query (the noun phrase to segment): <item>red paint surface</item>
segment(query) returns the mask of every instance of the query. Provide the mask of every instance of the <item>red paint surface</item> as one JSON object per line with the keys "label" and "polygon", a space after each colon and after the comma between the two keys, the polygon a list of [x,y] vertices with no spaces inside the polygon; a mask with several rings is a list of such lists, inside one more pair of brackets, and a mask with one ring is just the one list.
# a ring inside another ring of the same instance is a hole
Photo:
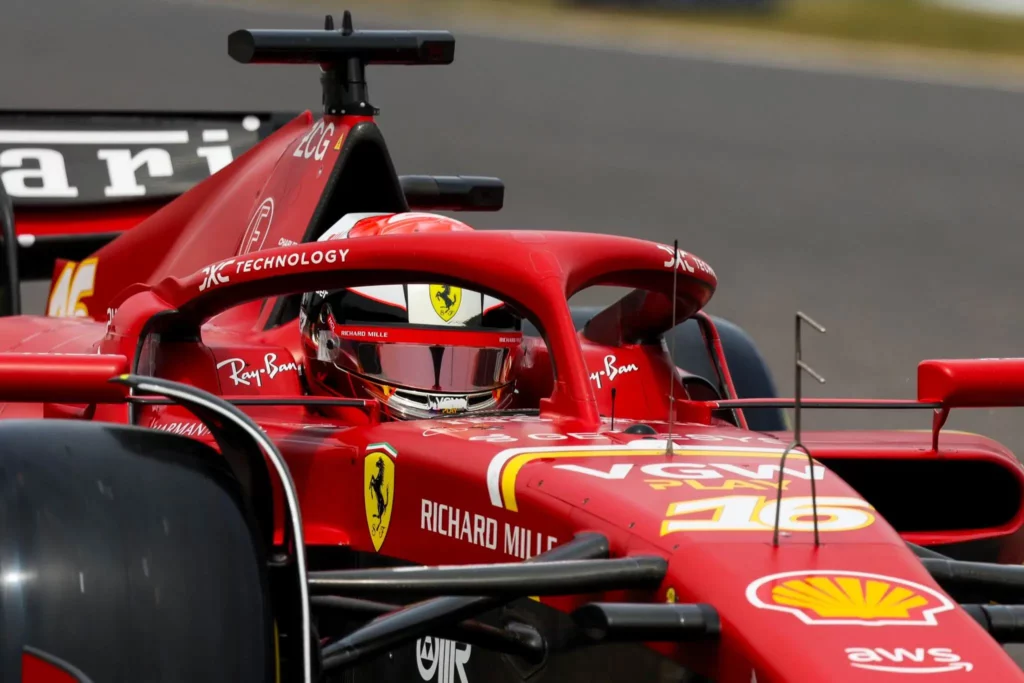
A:
{"label": "red paint surface", "polygon": [[[0,356],[0,386],[37,400],[57,400],[56,374],[71,377],[75,400],[98,400],[110,358],[135,358],[154,315],[202,332],[202,343],[164,341],[146,348],[152,373],[226,395],[288,396],[304,392],[303,379],[293,368],[238,384],[227,361],[238,359],[253,373],[273,354],[277,365],[298,359],[297,321],[267,332],[261,329],[275,298],[292,292],[419,279],[463,280],[532,311],[547,335],[524,340],[519,405],[540,410],[540,416],[377,423],[360,407],[329,417],[312,408],[277,406],[246,408],[283,450],[299,490],[309,542],[375,552],[367,510],[366,461],[371,444],[387,443],[396,451],[388,530],[378,552],[425,564],[513,561],[537,554],[588,529],[608,535],[613,555],[656,554],[669,559],[669,574],[658,591],[546,600],[561,609],[599,599],[665,600],[670,588],[678,602],[710,602],[722,616],[723,634],[719,647],[656,644],[652,647],[726,683],[785,681],[873,681],[902,674],[867,668],[946,667],[939,680],[1021,681],[1024,674],[966,613],[950,603],[891,526],[827,466],[830,457],[989,460],[1021,482],[1024,476],[1013,454],[982,437],[947,434],[936,452],[927,433],[850,432],[804,434],[823,470],[817,489],[823,544],[815,548],[804,501],[810,494],[806,459],[794,455],[787,464],[781,547],[771,546],[775,470],[789,436],[753,433],[712,419],[709,404],[689,400],[678,384],[674,455],[658,440],[643,440],[620,430],[639,420],[667,432],[668,384],[679,376],[661,345],[601,344],[576,334],[565,300],[581,288],[598,284],[649,288],[659,295],[627,311],[633,329],[666,330],[671,324],[670,292],[677,273],[680,321],[705,306],[718,283],[711,269],[689,254],[679,270],[664,246],[625,237],[557,232],[433,232],[361,236],[315,244],[287,245],[303,239],[338,157],[338,141],[362,119],[327,119],[335,128],[322,160],[307,157],[306,135],[316,123],[307,114],[98,253],[95,292],[82,300],[93,320],[23,317],[0,320],[0,350],[100,354],[87,363],[56,355],[41,361]],[[990,365],[939,367],[939,378],[923,381],[922,399],[1008,403],[1005,395],[994,396]],[[152,406],[140,410],[140,424],[211,440],[191,414],[176,407]],[[1008,526],[960,534],[965,538],[995,537],[1008,557],[1023,553],[1020,512]],[[0,405],[0,417],[42,416],[43,405],[23,402]],[[273,218],[265,225],[257,212],[273,198]],[[616,388],[616,432],[610,425],[611,389]],[[926,489],[908,498],[908,506],[929,493]],[[255,238],[263,248],[245,253]],[[949,538],[938,533],[921,541]]]}
{"label": "red paint surface", "polygon": [[73,673],[74,669],[54,658],[45,658],[29,652],[23,652],[21,660],[22,673],[21,678],[22,683],[83,683],[77,674]]}

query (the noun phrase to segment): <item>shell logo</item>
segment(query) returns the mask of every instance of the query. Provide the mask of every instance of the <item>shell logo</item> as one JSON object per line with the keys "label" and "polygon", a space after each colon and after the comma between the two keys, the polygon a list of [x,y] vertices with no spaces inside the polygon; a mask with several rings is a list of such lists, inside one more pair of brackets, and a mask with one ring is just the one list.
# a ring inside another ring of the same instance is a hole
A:
{"label": "shell logo", "polygon": [[757,608],[790,613],[807,625],[847,625],[880,626],[907,625],[936,626],[936,615],[953,609],[954,605],[950,599],[935,589],[902,579],[883,575],[839,570],[785,572],[763,577],[751,583],[746,590],[747,600]]}

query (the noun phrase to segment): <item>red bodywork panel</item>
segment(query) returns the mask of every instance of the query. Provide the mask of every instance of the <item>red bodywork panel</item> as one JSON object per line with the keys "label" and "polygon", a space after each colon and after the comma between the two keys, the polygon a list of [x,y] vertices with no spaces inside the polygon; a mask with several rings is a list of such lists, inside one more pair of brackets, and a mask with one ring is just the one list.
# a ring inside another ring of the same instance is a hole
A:
{"label": "red bodywork panel", "polygon": [[[594,234],[516,231],[382,235],[308,244],[334,220],[336,168],[352,130],[371,121],[354,116],[314,119],[307,113],[95,254],[91,275],[84,263],[58,272],[50,304],[80,317],[20,317],[0,320],[0,401],[0,416],[128,420],[119,387],[104,380],[125,370],[182,381],[222,396],[294,396],[306,393],[300,366],[297,320],[267,328],[279,297],[308,290],[441,279],[487,292],[532,312],[545,338],[528,338],[521,357],[519,407],[540,410],[534,415],[380,422],[374,412],[356,407],[330,416],[299,406],[246,407],[286,456],[299,493],[309,545],[346,547],[424,564],[498,562],[530,558],[587,530],[608,535],[614,556],[652,553],[669,559],[669,574],[657,592],[543,599],[561,610],[598,598],[711,603],[723,619],[720,645],[656,644],[650,646],[724,683],[783,681],[872,681],[889,674],[932,668],[947,680],[1024,680],[1024,674],[992,639],[938,587],[887,519],[828,465],[860,459],[875,466],[884,482],[886,463],[908,460],[987,462],[1012,489],[1024,490],[1023,470],[1011,453],[982,437],[945,435],[942,450],[932,449],[929,433],[806,433],[802,438],[817,458],[814,469],[796,452],[782,470],[781,544],[772,546],[780,457],[791,435],[756,433],[712,416],[713,405],[688,396],[665,346],[625,338],[660,334],[671,327],[674,289],[678,321],[700,314],[718,282],[704,261],[643,240]],[[922,400],[987,405],[996,390],[987,367],[943,361],[922,365]],[[1005,562],[1023,562],[1021,497],[999,525],[975,529],[934,529],[905,537],[925,543],[993,537],[999,539]],[[576,333],[566,301],[593,284],[645,289],[610,308],[588,333]],[[172,405],[139,408],[138,424],[213,441],[193,415]],[[392,493],[379,525],[367,481],[382,471]],[[813,545],[810,477],[815,478],[822,545]],[[653,438],[622,431],[639,421],[656,428]],[[907,490],[906,506],[922,505],[930,492]],[[673,419],[673,453],[667,453],[668,419]],[[998,394],[1000,404],[1016,404],[1011,391]],[[1024,366],[1014,364],[1009,379],[1024,377]]]}
{"label": "red bodywork panel", "polygon": [[57,658],[32,648],[28,648],[21,654],[21,683],[88,683],[89,678],[69,664]]}
{"label": "red bodywork panel", "polygon": [[133,228],[154,213],[162,204],[141,203],[133,205],[105,207],[101,210],[70,210],[28,211],[23,214],[19,213],[17,235],[22,236],[44,237],[89,234],[121,233]]}
{"label": "red bodywork panel", "polygon": [[1015,358],[932,360],[920,363],[918,371],[918,399],[923,402],[939,402],[950,408],[987,407],[1014,407],[1024,405],[1024,359]]}

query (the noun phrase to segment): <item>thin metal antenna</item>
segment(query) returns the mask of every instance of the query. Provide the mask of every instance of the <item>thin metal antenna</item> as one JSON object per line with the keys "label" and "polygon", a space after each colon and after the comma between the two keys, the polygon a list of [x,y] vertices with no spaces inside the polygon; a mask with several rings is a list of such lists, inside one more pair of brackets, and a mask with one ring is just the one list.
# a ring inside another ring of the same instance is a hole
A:
{"label": "thin metal antenna", "polygon": [[[666,455],[673,456],[673,429],[675,409],[674,396],[674,388],[678,379],[675,364],[676,339],[678,335],[673,333],[671,344],[671,359],[672,375],[670,381],[669,404],[668,435],[666,449]],[[678,267],[679,256],[678,239],[673,242],[673,251],[674,257],[672,262],[673,274],[673,281],[671,305],[672,307],[671,328],[674,332],[676,326]]]}
{"label": "thin metal antenna", "polygon": [[773,537],[773,546],[777,547],[779,543],[779,532],[782,496],[786,457],[791,450],[802,449],[808,458],[810,475],[815,547],[820,545],[816,496],[816,482],[813,457],[801,440],[801,410],[802,388],[802,372],[806,372],[820,383],[825,383],[825,379],[802,360],[801,323],[806,322],[820,333],[826,333],[825,328],[798,310],[795,321],[795,394],[794,417],[794,439],[783,452],[780,464],[776,503],[776,510]]}
{"label": "thin metal antenna", "polygon": [[615,387],[611,387],[611,422],[610,431],[615,432],[615,411],[616,389]]}

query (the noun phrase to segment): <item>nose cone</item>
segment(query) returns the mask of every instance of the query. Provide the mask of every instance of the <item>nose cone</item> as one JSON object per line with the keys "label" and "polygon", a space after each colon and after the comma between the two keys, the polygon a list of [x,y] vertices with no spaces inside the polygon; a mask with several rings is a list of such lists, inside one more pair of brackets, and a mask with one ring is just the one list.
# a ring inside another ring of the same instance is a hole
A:
{"label": "nose cone", "polygon": [[955,605],[946,595],[928,586],[879,574],[851,571],[824,572],[819,570],[800,570],[769,575],[751,582],[746,590],[747,600],[755,607],[766,610],[791,614],[803,623],[810,625],[863,626],[912,625],[936,626],[937,615],[954,609]]}
{"label": "nose cone", "polygon": [[[838,568],[805,569],[769,572],[747,583],[743,600],[731,606],[733,616],[744,618],[744,626],[734,642],[758,668],[771,673],[770,680],[874,681],[893,676],[942,674],[942,680],[1023,681],[1024,674],[1008,655],[980,626],[931,580],[913,560],[902,556],[899,548],[872,553],[830,552],[825,546],[819,550],[822,562]],[[778,657],[780,651],[793,651],[798,657]],[[779,550],[774,559],[780,558],[785,550]]]}
{"label": "nose cone", "polygon": [[[677,445],[669,456],[660,442],[636,441],[616,446],[510,449],[492,460],[487,482],[492,504],[513,511],[550,504],[552,498],[574,509],[582,525],[603,525],[618,531],[620,553],[658,547],[669,559],[669,573],[654,599],[713,605],[722,621],[718,681],[876,681],[886,677],[942,674],[942,680],[1024,681],[1024,674],[995,641],[939,587],[893,528],[853,489],[819,462],[812,467],[801,453],[789,458],[781,468],[782,445]],[[813,542],[816,510],[820,544]],[[777,519],[780,544],[772,544]]]}
{"label": "nose cone", "polygon": [[[638,440],[615,446],[572,446],[508,449],[491,460],[487,480],[492,504],[515,512],[523,505],[541,505],[552,497],[622,527],[669,551],[684,545],[717,542],[770,542],[778,516],[780,533],[791,543],[805,544],[813,541],[815,504],[818,530],[834,543],[882,542],[900,544],[900,539],[860,495],[819,462],[811,466],[802,455],[791,456],[781,468],[782,446],[676,445],[669,455],[661,441]],[[817,500],[812,500],[812,479]],[[779,499],[780,471],[782,495]]]}

